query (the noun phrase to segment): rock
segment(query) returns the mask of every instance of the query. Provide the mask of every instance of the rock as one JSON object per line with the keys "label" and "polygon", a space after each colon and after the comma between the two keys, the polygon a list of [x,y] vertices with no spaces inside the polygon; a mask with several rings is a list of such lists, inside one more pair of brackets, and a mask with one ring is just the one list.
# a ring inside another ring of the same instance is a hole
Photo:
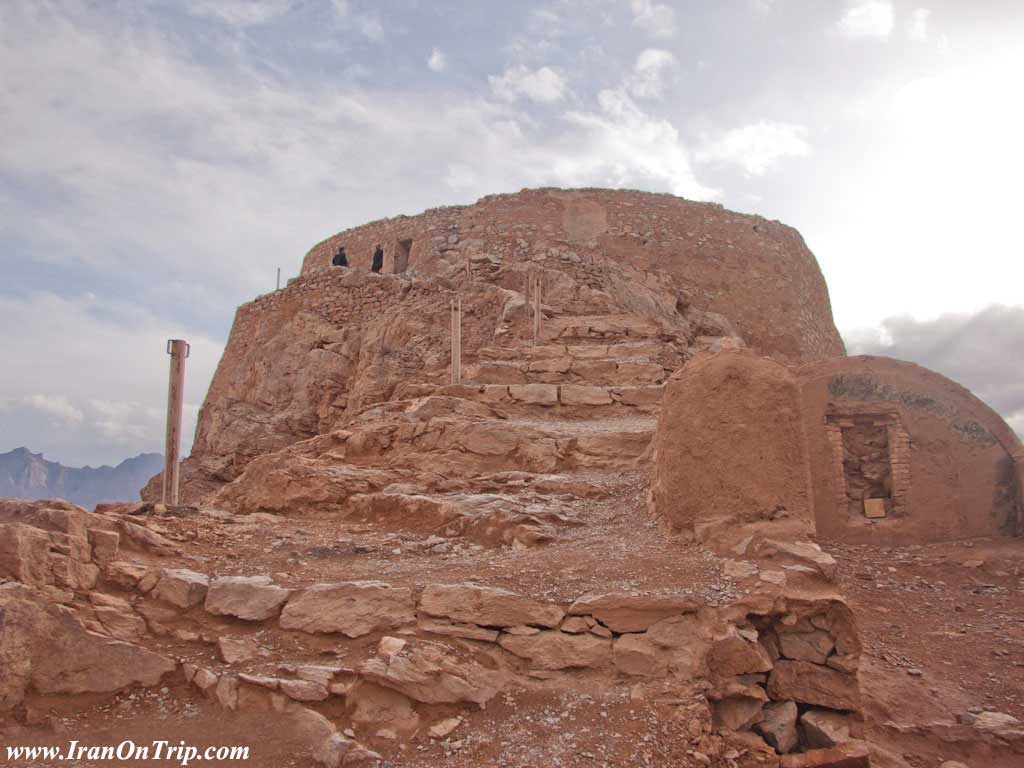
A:
{"label": "rock", "polygon": [[102,572],[104,580],[128,590],[135,589],[146,574],[146,567],[138,563],[127,561],[113,561],[105,564]]}
{"label": "rock", "polygon": [[957,761],[944,761],[938,768],[970,768],[967,764]]}
{"label": "rock", "polygon": [[104,628],[112,637],[131,643],[137,643],[146,635],[146,622],[142,617],[136,614],[128,607],[123,608],[105,605],[93,606],[97,618]]}
{"label": "rock", "polygon": [[556,631],[544,631],[532,636],[515,636],[502,634],[499,639],[499,644],[512,654],[530,660],[532,667],[543,670],[556,670],[570,668],[593,668],[605,666],[611,659],[612,644],[610,640],[590,635],[572,635]]}
{"label": "rock", "polygon": [[94,560],[101,564],[109,563],[117,558],[119,550],[120,535],[115,531],[110,531],[97,528],[91,528],[88,532],[88,538],[92,548],[92,555]]}
{"label": "rock", "polygon": [[151,593],[153,597],[183,609],[188,609],[203,602],[206,596],[209,584],[209,580],[207,576],[188,569],[161,569],[159,581]]}
{"label": "rock", "polygon": [[333,733],[321,741],[319,745],[314,748],[312,755],[314,761],[325,768],[340,768],[346,755],[350,752],[354,743],[340,733]]}
{"label": "rock", "polygon": [[712,711],[712,719],[715,726],[735,731],[746,730],[762,719],[766,698],[762,689],[755,687],[749,687],[752,694],[760,691],[760,695],[750,695],[728,696],[713,702]]}
{"label": "rock", "polygon": [[607,387],[563,384],[560,388],[560,399],[562,404],[568,406],[598,406],[611,405],[614,401]]}
{"label": "rock", "polygon": [[357,638],[378,630],[385,630],[411,623],[415,618],[412,592],[408,587],[395,588],[385,583],[372,581],[357,581],[315,585],[290,598],[281,613],[280,625],[283,629],[298,630],[310,633],[341,633],[351,638]]}
{"label": "rock", "polygon": [[796,725],[798,714],[797,705],[791,701],[769,703],[765,706],[762,720],[753,727],[778,753],[785,754],[793,751],[800,744]]}
{"label": "rock", "polygon": [[867,743],[861,742],[850,742],[841,746],[825,749],[814,749],[798,754],[783,755],[780,759],[780,768],[871,768],[870,753]]}
{"label": "rock", "polygon": [[550,384],[511,384],[508,388],[511,399],[525,404],[551,406],[558,404],[558,386]]}
{"label": "rock", "polygon": [[455,623],[441,619],[436,619],[421,616],[418,621],[418,626],[421,631],[435,634],[496,643],[500,632],[496,630],[485,629],[474,624]]}
{"label": "rock", "polygon": [[778,636],[780,650],[783,657],[793,660],[800,660],[812,662],[816,664],[825,664],[834,646],[834,642],[828,633],[824,631],[818,630],[810,633],[798,633],[780,632]]}
{"label": "rock", "polygon": [[644,635],[640,634],[627,634],[621,636],[614,641],[613,648],[613,662],[617,670],[624,674],[643,677],[663,677],[668,671],[668,660],[660,651],[659,647]]}
{"label": "rock", "polygon": [[199,668],[194,674],[192,682],[199,690],[208,695],[211,695],[218,681],[218,676],[206,668]]}
{"label": "rock", "polygon": [[726,560],[723,570],[726,575],[741,580],[758,575],[759,569],[755,564],[748,561],[731,560]]}
{"label": "rock", "polygon": [[977,715],[973,723],[974,730],[1011,742],[1024,740],[1024,728],[1019,720],[1008,714],[996,712],[986,711]]}
{"label": "rock", "polygon": [[595,595],[585,595],[573,603],[568,612],[571,615],[591,615],[615,633],[634,633],[643,632],[656,622],[671,616],[695,612],[700,607],[695,601],[687,597],[647,595],[621,592]]}
{"label": "rock", "polygon": [[502,681],[500,675],[471,661],[459,659],[447,646],[418,641],[410,643],[388,659],[371,658],[357,668],[360,676],[383,687],[396,691],[415,701],[429,704],[471,702],[482,706],[500,691]]}
{"label": "rock", "polygon": [[509,627],[519,625],[557,627],[566,613],[559,607],[525,598],[503,589],[466,583],[451,585],[430,585],[422,592],[418,610],[431,616],[448,618],[453,621],[489,627]]}
{"label": "rock", "polygon": [[806,745],[812,748],[828,748],[842,744],[849,741],[856,735],[857,729],[856,724],[851,716],[828,710],[811,709],[805,712],[800,718],[800,724]]}
{"label": "rock", "polygon": [[51,604],[35,590],[19,583],[0,584],[0,671],[0,713],[19,705],[29,687],[42,694],[108,693],[134,685],[153,686],[178,666],[173,660],[135,645],[88,632],[68,609]]}
{"label": "rock", "polygon": [[428,729],[428,733],[431,738],[437,739],[441,739],[446,737],[450,734],[461,724],[462,720],[459,716],[438,721]]}
{"label": "rock", "polygon": [[145,527],[122,518],[117,522],[121,532],[130,543],[139,548],[161,556],[168,556],[180,553],[180,548],[170,540],[160,534]]}
{"label": "rock", "polygon": [[763,645],[749,641],[738,634],[734,628],[728,635],[715,641],[708,652],[707,662],[710,670],[719,677],[730,677],[747,674],[767,672],[774,667],[768,652]]}
{"label": "rock", "polygon": [[327,687],[320,683],[304,680],[279,680],[278,686],[279,690],[294,700],[303,702],[310,701],[322,701],[328,698],[329,694]]}
{"label": "rock", "polygon": [[223,707],[230,710],[236,710],[238,707],[238,678],[227,675],[223,675],[218,681],[214,691],[214,696],[219,704]]}
{"label": "rock", "polygon": [[596,622],[593,618],[578,616],[570,616],[563,621],[560,627],[561,631],[573,634],[580,634],[588,632]]}
{"label": "rock", "polygon": [[407,641],[403,639],[392,637],[383,637],[378,645],[377,653],[385,659],[389,659],[400,651],[406,646]]}
{"label": "rock", "polygon": [[262,621],[277,616],[290,594],[290,590],[274,585],[270,576],[229,576],[214,578],[210,583],[205,602],[205,611],[217,615],[226,615],[250,621]]}
{"label": "rock", "polygon": [[786,558],[795,560],[799,563],[815,569],[830,581],[834,579],[837,568],[837,564],[834,558],[825,552],[816,544],[810,542],[792,541],[783,541],[767,539],[757,548],[757,554],[763,557],[773,557],[779,554]]}
{"label": "rock", "polygon": [[255,641],[245,638],[240,638],[221,636],[217,640],[219,654],[222,660],[228,664],[243,663],[268,654]]}
{"label": "rock", "polygon": [[792,700],[802,703],[840,710],[859,710],[860,699],[856,677],[830,668],[803,661],[780,660],[775,663],[768,681],[768,692],[773,700]]}

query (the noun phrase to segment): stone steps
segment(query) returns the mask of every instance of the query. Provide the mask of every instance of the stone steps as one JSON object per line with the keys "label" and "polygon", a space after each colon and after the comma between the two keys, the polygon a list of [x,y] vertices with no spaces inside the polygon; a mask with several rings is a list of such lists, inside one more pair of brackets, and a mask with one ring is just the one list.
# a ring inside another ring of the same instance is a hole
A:
{"label": "stone steps", "polygon": [[505,407],[519,405],[548,407],[555,413],[565,408],[608,408],[635,409],[645,413],[656,411],[660,405],[664,389],[662,384],[649,385],[606,386],[564,383],[491,384],[474,382],[436,387],[432,394],[455,397],[499,405]]}
{"label": "stone steps", "polygon": [[542,327],[542,337],[546,340],[604,340],[624,338],[641,339],[656,339],[661,337],[665,331],[657,324],[631,315],[562,315],[547,320]]}
{"label": "stone steps", "polygon": [[656,385],[662,384],[672,372],[660,363],[642,360],[607,358],[549,358],[529,361],[501,360],[487,360],[466,365],[463,371],[464,380],[474,384],[500,384],[511,385],[540,384],[586,384],[605,387],[622,386]]}

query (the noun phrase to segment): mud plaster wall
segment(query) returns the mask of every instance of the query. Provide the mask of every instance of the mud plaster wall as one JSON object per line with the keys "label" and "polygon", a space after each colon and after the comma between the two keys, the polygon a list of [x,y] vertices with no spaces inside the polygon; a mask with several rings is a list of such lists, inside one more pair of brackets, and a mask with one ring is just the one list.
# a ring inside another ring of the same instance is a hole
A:
{"label": "mud plaster wall", "polygon": [[[798,372],[811,469],[815,521],[819,535],[827,539],[888,544],[946,540],[1011,533],[1018,529],[1020,517],[1019,457],[1020,443],[1000,417],[967,390],[940,375],[910,363],[880,357],[850,357],[803,366]],[[871,418],[887,429],[892,476],[892,511],[883,519],[869,521],[857,505],[850,505],[844,475],[841,429],[858,419]]]}
{"label": "mud plaster wall", "polygon": [[787,368],[773,361],[745,353],[728,352],[697,357],[671,377],[666,389],[656,435],[656,460],[652,496],[655,510],[676,528],[687,529],[702,520],[734,515],[755,518],[784,508],[792,515],[810,520],[811,508],[807,457],[797,382]]}
{"label": "mud plaster wall", "polygon": [[471,206],[432,209],[414,217],[402,216],[378,221],[334,235],[311,249],[304,259],[302,274],[327,270],[339,243],[345,243],[350,265],[368,269],[375,243],[385,246],[385,272],[392,271],[397,242],[412,239],[408,269],[434,274],[464,263],[472,254],[499,254],[504,264],[558,262],[558,268],[579,275],[586,284],[614,292],[619,275],[599,268],[602,262],[630,265],[641,273],[668,274],[686,300],[699,309],[728,316],[746,342],[759,353],[799,363],[844,354],[843,345],[833,323],[827,289],[815,259],[796,230],[760,217],[734,213],[714,204],[690,202],[673,196],[630,191],[541,189],[486,197]]}

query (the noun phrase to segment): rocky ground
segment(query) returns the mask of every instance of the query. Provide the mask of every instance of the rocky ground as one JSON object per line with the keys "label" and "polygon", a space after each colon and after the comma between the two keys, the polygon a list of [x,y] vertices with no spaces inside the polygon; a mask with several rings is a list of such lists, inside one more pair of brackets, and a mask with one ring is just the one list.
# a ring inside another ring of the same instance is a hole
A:
{"label": "rocky ground", "polygon": [[[475,379],[457,387],[410,381],[402,398],[360,411],[339,429],[256,459],[229,485],[196,506],[116,505],[88,513],[65,503],[0,503],[0,746],[183,739],[191,744],[248,745],[253,766],[698,766],[790,768],[859,768],[871,764],[896,768],[937,768],[945,761],[1009,768],[1024,761],[1021,568],[1024,552],[1016,541],[984,541],[893,550],[813,544],[806,523],[778,510],[762,518],[731,517],[710,521],[694,534],[672,533],[648,511],[650,444],[658,409],[650,397],[685,351],[685,341],[640,324],[590,317],[562,323],[573,342],[493,350],[469,366]],[[706,349],[739,343],[729,338],[702,341]]]}

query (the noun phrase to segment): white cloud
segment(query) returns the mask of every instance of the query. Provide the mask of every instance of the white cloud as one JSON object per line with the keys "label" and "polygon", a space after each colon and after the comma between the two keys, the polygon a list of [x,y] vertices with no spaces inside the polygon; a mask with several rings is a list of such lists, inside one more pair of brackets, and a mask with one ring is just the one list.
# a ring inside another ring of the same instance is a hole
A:
{"label": "white cloud", "polygon": [[838,24],[838,28],[841,34],[849,38],[886,38],[891,34],[894,24],[894,14],[891,0],[848,0],[848,9]]}
{"label": "white cloud", "polygon": [[653,99],[662,97],[668,76],[676,64],[676,59],[671,52],[659,49],[647,49],[640,54],[635,63],[632,74],[627,82],[627,87],[631,95],[637,98]]}
{"label": "white cloud", "polygon": [[931,10],[926,8],[917,8],[912,11],[908,24],[907,31],[910,39],[921,42],[927,41],[929,36],[928,27]]}
{"label": "white cloud", "polygon": [[187,0],[186,9],[192,15],[218,19],[231,25],[241,27],[256,26],[268,23],[288,13],[294,4],[294,0]]}
{"label": "white cloud", "polygon": [[[186,367],[186,401],[183,448],[187,452],[196,426],[197,404],[203,398],[222,350],[222,345],[198,332],[167,323],[131,306],[86,298],[66,299],[47,292],[16,298],[0,296],[0,326],[17,327],[20,318],[33,318],[31,334],[10,335],[5,341],[5,363],[18,377],[0,377],[0,402],[8,403],[4,412],[3,449],[24,445],[70,465],[113,463],[140,451],[162,452],[167,386],[166,338],[187,338],[193,351]],[[55,382],[67,389],[54,392]]]}
{"label": "white cloud", "polygon": [[58,424],[80,424],[84,417],[83,413],[71,403],[67,396],[62,394],[55,395],[37,394],[30,395],[24,399],[24,404],[49,416]]}
{"label": "white cloud", "polygon": [[623,90],[603,90],[599,95],[600,112],[569,111],[565,116],[566,122],[581,129],[581,133],[570,138],[574,150],[551,158],[554,174],[564,183],[575,186],[590,184],[615,187],[639,186],[649,188],[666,188],[674,194],[692,199],[705,200],[715,198],[719,192],[700,183],[694,174],[689,151],[680,140],[678,132],[670,122],[653,117],[641,110]]}
{"label": "white cloud", "polygon": [[672,7],[664,3],[660,3],[653,0],[631,0],[631,8],[633,15],[633,24],[640,29],[655,37],[671,37],[675,32],[675,13]]}
{"label": "white cloud", "polygon": [[753,176],[762,175],[784,157],[803,157],[810,154],[811,148],[807,140],[807,130],[804,126],[781,122],[762,121],[733,129],[719,138],[708,143],[698,155],[699,159],[706,161],[728,162],[739,166],[748,174]]}
{"label": "white cloud", "polygon": [[767,15],[769,13],[773,10],[776,0],[750,0],[750,4],[754,11],[758,13]]}
{"label": "white cloud", "polygon": [[533,70],[524,65],[516,65],[506,69],[501,76],[489,76],[488,80],[492,91],[496,97],[507,102],[513,102],[523,97],[535,102],[548,104],[556,102],[565,97],[566,85],[561,74],[550,67],[543,67]]}
{"label": "white cloud", "polygon": [[427,61],[427,65],[429,69],[435,72],[441,72],[445,70],[447,66],[447,59],[444,53],[438,48],[434,46]]}

